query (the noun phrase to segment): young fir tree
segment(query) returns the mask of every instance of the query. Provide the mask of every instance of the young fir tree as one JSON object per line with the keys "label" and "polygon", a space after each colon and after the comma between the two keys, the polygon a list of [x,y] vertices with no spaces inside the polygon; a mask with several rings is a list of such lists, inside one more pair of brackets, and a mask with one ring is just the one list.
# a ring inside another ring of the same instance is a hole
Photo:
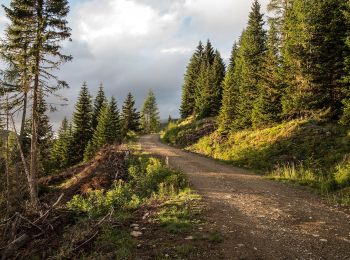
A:
{"label": "young fir tree", "polygon": [[274,19],[269,20],[270,24],[267,41],[267,50],[264,56],[262,69],[261,70],[261,78],[259,84],[259,90],[257,99],[255,101],[252,114],[252,121],[255,128],[272,125],[280,120],[282,108],[281,104],[282,86],[280,71],[279,49],[278,42],[279,44],[278,33]]}
{"label": "young fir tree", "polygon": [[235,74],[239,91],[237,110],[237,115],[234,124],[236,128],[244,128],[252,126],[252,115],[253,105],[258,95],[258,87],[260,80],[260,74],[262,67],[265,50],[265,43],[266,37],[264,27],[263,15],[260,11],[260,5],[257,0],[255,0],[253,3],[249,18],[247,27],[242,34],[240,42],[240,47],[237,56],[235,68]]}
{"label": "young fir tree", "polygon": [[109,112],[110,114],[109,125],[107,136],[107,143],[120,143],[122,140],[121,121],[118,108],[116,99],[112,96],[112,97],[109,103]]}
{"label": "young fir tree", "polygon": [[294,0],[285,13],[283,32],[286,36],[282,44],[283,66],[285,79],[287,84],[286,93],[283,98],[283,111],[286,117],[300,117],[307,116],[322,111],[328,110],[331,117],[335,118],[339,116],[342,104],[343,94],[342,90],[344,86],[339,82],[343,75],[343,65],[345,49],[344,41],[346,30],[345,20],[342,10],[343,0],[313,0],[309,1],[299,0]]}
{"label": "young fir tree", "polygon": [[210,84],[209,94],[210,92],[208,102],[210,109],[209,117],[210,116],[217,116],[219,113],[222,104],[223,82],[225,75],[226,68],[224,63],[219,52],[219,51],[216,50],[215,55],[215,57],[212,65],[210,69],[209,86]]}
{"label": "young fir tree", "polygon": [[98,91],[94,101],[93,113],[92,122],[92,126],[93,130],[95,130],[97,126],[98,123],[97,120],[101,109],[107,101],[105,95],[102,83],[101,83],[98,89]]}
{"label": "young fir tree", "polygon": [[76,163],[82,160],[85,149],[92,137],[93,132],[92,125],[92,110],[93,112],[91,96],[88,89],[86,83],[84,83],[81,89],[78,100],[75,106],[75,111],[73,115],[73,137],[71,151],[71,155],[72,163]]}
{"label": "young fir tree", "polygon": [[66,117],[65,117],[62,122],[61,126],[58,132],[58,136],[54,143],[52,151],[50,157],[50,159],[52,163],[53,169],[57,170],[65,168],[69,166],[70,166],[70,155],[69,150],[71,146],[72,138],[72,127],[69,123]]}
{"label": "young fir tree", "polygon": [[235,65],[237,56],[238,48],[238,44],[235,42],[233,45],[230,58],[230,61],[227,72],[224,79],[223,86],[223,92],[222,105],[221,107],[218,122],[219,120],[219,132],[225,132],[231,129],[234,120],[236,116],[236,108],[239,92],[238,92],[235,74]]}
{"label": "young fir tree", "polygon": [[144,102],[141,112],[141,127],[144,133],[155,133],[159,131],[160,129],[160,120],[158,108],[156,103],[156,99],[154,94],[152,90],[149,90],[148,94]]}
{"label": "young fir tree", "polygon": [[133,97],[131,93],[129,92],[124,102],[122,109],[121,119],[122,125],[122,131],[123,135],[126,135],[128,131],[135,131],[135,132],[139,131],[140,127],[140,115],[137,111],[135,107],[135,102]]}
{"label": "young fir tree", "polygon": [[203,46],[200,41],[195,52],[191,58],[190,63],[188,64],[184,79],[184,83],[182,91],[182,100],[180,109],[180,113],[182,118],[186,118],[194,114],[195,108],[195,98],[197,82],[200,69],[203,58]]}

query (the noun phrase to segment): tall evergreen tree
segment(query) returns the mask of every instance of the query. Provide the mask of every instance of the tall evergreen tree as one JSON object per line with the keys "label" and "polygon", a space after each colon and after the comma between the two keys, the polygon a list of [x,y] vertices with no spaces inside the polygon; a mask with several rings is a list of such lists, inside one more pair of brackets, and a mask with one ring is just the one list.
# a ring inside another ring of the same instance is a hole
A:
{"label": "tall evergreen tree", "polygon": [[94,130],[96,129],[98,122],[98,117],[101,109],[106,102],[107,102],[106,99],[102,83],[101,83],[98,89],[98,91],[94,101],[93,113],[92,122],[92,126]]}
{"label": "tall evergreen tree", "polygon": [[319,111],[328,109],[333,118],[338,116],[342,105],[341,101],[343,98],[343,85],[339,82],[343,74],[344,48],[345,48],[344,41],[346,28],[344,16],[342,10],[343,0],[313,0],[309,1],[299,0],[294,0],[285,13],[284,34],[288,36],[283,41],[282,48],[284,75],[287,84],[286,93],[283,99],[283,111],[286,117],[296,117],[307,116]]}
{"label": "tall evergreen tree", "polygon": [[136,131],[136,132],[140,130],[140,124],[139,119],[140,121],[140,115],[137,111],[135,107],[135,102],[133,97],[131,93],[129,92],[124,102],[122,109],[121,119],[122,125],[122,131],[124,136],[129,131]]}
{"label": "tall evergreen tree", "polygon": [[149,90],[148,94],[144,102],[141,112],[141,127],[144,133],[154,133],[159,131],[160,129],[160,120],[158,108],[156,103],[156,99],[154,94],[152,90]]}
{"label": "tall evergreen tree", "polygon": [[197,82],[200,69],[203,58],[203,46],[200,41],[195,52],[191,58],[190,63],[188,64],[184,79],[184,83],[182,91],[182,100],[180,110],[181,117],[184,118],[194,114],[195,106],[195,98]]}
{"label": "tall evergreen tree", "polygon": [[255,101],[252,114],[252,118],[253,126],[256,128],[263,126],[269,126],[279,121],[282,110],[281,102],[282,88],[282,84],[280,72],[279,45],[278,47],[279,42],[278,33],[276,25],[276,20],[270,19],[270,26],[267,41],[267,50],[264,56],[263,63],[261,70],[261,79],[259,83],[259,88],[258,97]]}
{"label": "tall evergreen tree", "polygon": [[252,115],[253,105],[258,95],[258,86],[261,78],[260,74],[262,67],[265,50],[265,43],[266,37],[264,27],[263,15],[260,11],[260,5],[257,0],[255,0],[253,3],[249,18],[247,27],[241,37],[239,50],[237,54],[237,58],[235,68],[235,77],[237,77],[237,83],[239,90],[239,95],[237,107],[237,115],[234,124],[236,128],[244,128],[252,126]]}
{"label": "tall evergreen tree", "polygon": [[91,97],[88,89],[86,83],[84,83],[81,89],[78,100],[75,106],[75,111],[73,117],[73,138],[72,143],[71,154],[72,162],[76,163],[82,160],[85,149],[92,137],[93,132],[92,125],[92,114],[93,110]]}
{"label": "tall evergreen tree", "polygon": [[[225,71],[225,67],[221,58],[219,52],[215,52],[210,41],[208,40],[205,48],[203,54],[203,60],[201,64],[198,78],[195,98],[196,106],[195,111],[198,117],[201,118],[217,115],[220,105],[220,101],[212,107],[212,106],[215,101],[211,99],[219,100],[222,94],[222,82],[224,75]],[[214,66],[215,61],[215,68]]]}
{"label": "tall evergreen tree", "polygon": [[58,132],[58,136],[54,143],[50,158],[52,165],[55,170],[62,169],[69,166],[70,164],[70,155],[69,150],[71,146],[72,138],[72,126],[68,121],[66,117],[65,117],[62,122],[61,126]]}
{"label": "tall evergreen tree", "polygon": [[230,130],[237,113],[236,108],[239,93],[238,91],[236,79],[235,74],[235,65],[237,57],[238,48],[238,44],[235,42],[233,45],[230,58],[230,61],[227,72],[224,79],[223,86],[223,92],[222,105],[220,110],[219,119],[219,131],[222,132]]}

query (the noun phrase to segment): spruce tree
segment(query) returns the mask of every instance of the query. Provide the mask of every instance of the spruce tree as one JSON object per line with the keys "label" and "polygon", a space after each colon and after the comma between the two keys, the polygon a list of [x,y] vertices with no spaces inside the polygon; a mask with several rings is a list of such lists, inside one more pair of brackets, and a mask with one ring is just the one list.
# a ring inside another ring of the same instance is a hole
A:
{"label": "spruce tree", "polygon": [[131,93],[129,92],[124,102],[122,109],[121,119],[122,125],[122,132],[124,136],[126,135],[128,131],[134,131],[136,132],[140,130],[140,124],[139,119],[140,121],[140,115],[137,111],[135,107],[135,102],[133,97]]}
{"label": "spruce tree", "polygon": [[92,137],[93,132],[92,125],[92,110],[93,112],[91,97],[88,89],[86,83],[84,83],[81,89],[78,100],[75,106],[75,111],[73,115],[73,138],[72,143],[71,154],[72,162],[76,163],[82,160],[85,149]]}
{"label": "spruce tree", "polygon": [[210,83],[209,82],[210,87],[209,92],[209,97],[208,104],[209,102],[210,111],[209,116],[217,116],[219,113],[222,104],[223,82],[225,75],[225,69],[226,71],[225,65],[221,57],[220,53],[216,49],[214,60],[212,65],[210,69],[210,75],[209,79]]}
{"label": "spruce tree", "polygon": [[233,45],[230,58],[230,61],[227,72],[224,79],[223,86],[223,91],[222,106],[220,110],[219,119],[219,131],[224,132],[230,130],[232,127],[233,122],[236,116],[236,107],[239,93],[238,91],[236,79],[235,74],[235,65],[237,56],[238,48],[238,44],[235,42]]}
{"label": "spruce tree", "polygon": [[101,83],[98,89],[98,91],[94,101],[93,114],[92,120],[92,124],[93,130],[95,130],[97,126],[98,123],[97,120],[101,109],[106,102],[106,99],[102,83]]}
{"label": "spruce tree", "polygon": [[282,110],[281,102],[282,88],[282,84],[280,72],[279,48],[278,43],[279,43],[278,32],[276,26],[276,20],[270,19],[270,26],[267,41],[267,50],[264,56],[263,63],[261,70],[261,77],[258,90],[258,97],[255,101],[252,114],[252,121],[255,128],[271,125],[279,121]]}
{"label": "spruce tree", "polygon": [[62,169],[68,167],[70,164],[70,155],[69,150],[71,146],[72,138],[72,127],[69,123],[66,117],[63,120],[59,130],[58,131],[58,136],[54,143],[50,158],[51,158],[53,168],[56,170]]}
{"label": "spruce tree", "polygon": [[202,62],[203,58],[203,46],[201,42],[200,42],[188,65],[187,68],[184,79],[184,83],[182,91],[182,100],[180,110],[181,117],[184,118],[194,114],[195,108],[195,97],[198,77]]}
{"label": "spruce tree", "polygon": [[112,96],[112,97],[109,104],[109,111],[110,115],[108,131],[107,136],[107,142],[111,144],[114,143],[120,143],[122,140],[122,136],[121,121],[118,108],[116,99]]}
{"label": "spruce tree", "polygon": [[[222,87],[221,83],[223,79],[222,71],[224,73],[225,69],[220,54],[215,52],[210,41],[208,40],[203,53],[203,60],[200,67],[199,75],[197,81],[197,86],[195,96],[195,102],[196,104],[195,111],[198,117],[199,118],[203,118],[216,115],[218,113],[218,109],[215,107],[211,107],[212,103],[211,98],[216,98],[222,94]],[[213,69],[213,65],[217,55],[215,69]]]}
{"label": "spruce tree", "polygon": [[266,37],[264,27],[263,15],[260,11],[260,5],[257,0],[255,0],[253,3],[249,18],[247,27],[242,34],[240,42],[240,47],[237,56],[235,68],[235,75],[239,92],[237,107],[237,115],[234,124],[234,128],[246,128],[252,126],[252,112],[254,103],[258,95],[258,86],[261,78],[260,73],[262,69],[263,59],[265,51],[265,43]]}
{"label": "spruce tree", "polygon": [[344,41],[346,29],[345,20],[342,10],[343,0],[314,0],[310,1],[298,0],[294,0],[289,8],[286,10],[284,22],[283,32],[286,36],[282,44],[283,66],[287,87],[283,100],[283,112],[286,117],[299,117],[308,116],[323,110],[328,110],[330,117],[335,118],[339,116],[342,104],[343,94],[342,90],[344,86],[339,82],[343,75],[343,65],[345,49]]}
{"label": "spruce tree", "polygon": [[156,103],[156,99],[154,94],[152,90],[149,90],[148,94],[144,102],[141,112],[141,127],[144,133],[155,133],[159,131],[160,129],[160,120],[158,108]]}

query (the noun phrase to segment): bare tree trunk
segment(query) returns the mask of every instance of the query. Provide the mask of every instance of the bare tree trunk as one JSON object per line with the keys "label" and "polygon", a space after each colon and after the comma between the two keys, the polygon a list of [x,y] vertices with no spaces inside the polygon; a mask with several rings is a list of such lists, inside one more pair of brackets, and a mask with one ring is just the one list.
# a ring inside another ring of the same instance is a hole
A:
{"label": "bare tree trunk", "polygon": [[10,210],[10,188],[9,169],[9,107],[8,96],[7,94],[6,103],[6,128],[7,132],[6,141],[6,157],[5,162],[6,180],[6,196],[7,214],[9,214]]}
{"label": "bare tree trunk", "polygon": [[[37,177],[37,168],[38,164],[37,153],[37,144],[38,140],[37,135],[37,129],[38,117],[37,113],[38,105],[37,100],[38,102],[38,97],[39,77],[38,72],[36,72],[34,83],[33,92],[33,100],[32,115],[31,138],[31,146],[30,153],[31,157],[30,164],[29,187],[31,202],[34,208],[37,208],[38,204],[38,195],[36,179]],[[39,57],[37,57],[36,60],[36,66],[39,66]]]}

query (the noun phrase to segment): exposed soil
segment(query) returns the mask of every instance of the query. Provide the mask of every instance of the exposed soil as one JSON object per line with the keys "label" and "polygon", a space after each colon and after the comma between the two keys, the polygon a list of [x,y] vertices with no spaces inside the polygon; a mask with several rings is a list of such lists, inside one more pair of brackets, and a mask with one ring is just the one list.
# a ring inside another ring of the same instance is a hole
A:
{"label": "exposed soil", "polygon": [[216,245],[215,250],[214,258],[209,255],[207,259],[216,259],[220,255],[225,259],[350,259],[350,213],[348,209],[331,205],[323,200],[319,195],[306,188],[271,181],[242,169],[237,168],[200,156],[171,147],[161,143],[157,135],[141,137],[140,142],[143,150],[151,153],[168,157],[169,164],[173,167],[181,170],[187,174],[193,187],[204,198],[204,202],[208,205],[208,209],[204,212],[205,218],[208,222],[206,229],[220,230],[224,237],[223,242]]}

